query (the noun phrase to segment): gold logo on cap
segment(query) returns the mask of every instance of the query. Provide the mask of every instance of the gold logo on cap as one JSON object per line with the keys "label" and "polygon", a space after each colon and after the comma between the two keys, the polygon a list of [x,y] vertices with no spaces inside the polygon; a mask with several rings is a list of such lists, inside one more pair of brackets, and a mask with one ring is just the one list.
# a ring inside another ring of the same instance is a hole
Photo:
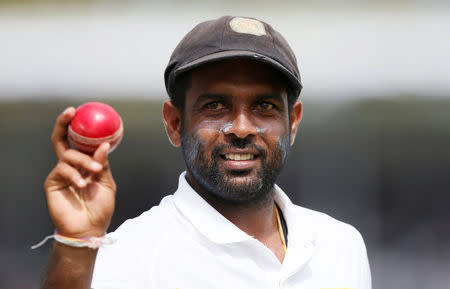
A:
{"label": "gold logo on cap", "polygon": [[266,35],[266,31],[263,23],[257,20],[253,19],[238,17],[234,17],[230,22],[230,27],[236,32],[241,33],[250,34],[258,36]]}

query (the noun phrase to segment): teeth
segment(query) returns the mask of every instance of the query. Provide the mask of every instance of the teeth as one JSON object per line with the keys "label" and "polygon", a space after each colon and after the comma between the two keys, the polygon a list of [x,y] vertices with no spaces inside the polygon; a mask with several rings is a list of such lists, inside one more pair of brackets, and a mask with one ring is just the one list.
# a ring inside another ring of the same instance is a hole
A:
{"label": "teeth", "polygon": [[252,154],[226,154],[225,157],[226,159],[233,160],[238,160],[236,161],[243,160],[250,160],[254,158],[254,155]]}

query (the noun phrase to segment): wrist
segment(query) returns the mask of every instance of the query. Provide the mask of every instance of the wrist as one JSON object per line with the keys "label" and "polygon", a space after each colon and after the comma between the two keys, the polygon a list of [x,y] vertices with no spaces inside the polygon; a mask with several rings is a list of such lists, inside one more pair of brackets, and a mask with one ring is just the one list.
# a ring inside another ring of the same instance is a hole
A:
{"label": "wrist", "polygon": [[63,230],[55,229],[55,234],[61,235],[65,237],[72,238],[82,239],[91,238],[100,238],[105,236],[107,231],[103,230],[91,230],[82,232],[78,232]]}
{"label": "wrist", "polygon": [[65,236],[55,231],[54,237],[55,241],[68,246],[73,247],[81,248],[86,247],[92,249],[97,249],[102,246],[108,244],[112,244],[112,240],[108,239],[106,235],[104,234],[100,237],[90,237],[78,238]]}
{"label": "wrist", "polygon": [[98,249],[94,249],[86,247],[75,247],[66,245],[55,240],[54,239],[53,246],[53,250],[57,250],[57,251],[62,253],[67,256],[78,256],[81,258],[83,258],[91,256],[96,256]]}
{"label": "wrist", "polygon": [[100,247],[113,244],[116,241],[104,233],[101,237],[86,237],[82,238],[65,236],[61,234],[55,230],[54,234],[46,237],[43,241],[31,247],[32,250],[41,246],[48,240],[52,238],[57,242],[68,247],[79,248],[87,248],[91,249],[96,250]]}

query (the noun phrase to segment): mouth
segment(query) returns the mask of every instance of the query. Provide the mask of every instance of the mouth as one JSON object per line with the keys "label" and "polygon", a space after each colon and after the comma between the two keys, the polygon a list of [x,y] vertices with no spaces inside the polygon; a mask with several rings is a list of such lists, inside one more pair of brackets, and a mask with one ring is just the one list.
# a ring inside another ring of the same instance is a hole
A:
{"label": "mouth", "polygon": [[243,161],[252,160],[255,158],[255,154],[247,153],[228,153],[221,156],[225,159],[227,160],[238,161]]}
{"label": "mouth", "polygon": [[221,155],[222,163],[225,169],[229,171],[250,171],[258,167],[259,161],[259,154],[252,152],[228,152]]}

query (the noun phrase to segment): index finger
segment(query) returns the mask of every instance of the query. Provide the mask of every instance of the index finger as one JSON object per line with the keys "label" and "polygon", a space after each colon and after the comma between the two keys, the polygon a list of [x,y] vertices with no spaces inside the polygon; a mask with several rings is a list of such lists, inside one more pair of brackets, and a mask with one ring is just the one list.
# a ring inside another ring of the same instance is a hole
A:
{"label": "index finger", "polygon": [[75,114],[75,107],[67,107],[58,117],[55,124],[51,138],[54,150],[56,155],[58,159],[61,159],[62,155],[64,151],[70,148],[70,145],[67,138],[67,128]]}

